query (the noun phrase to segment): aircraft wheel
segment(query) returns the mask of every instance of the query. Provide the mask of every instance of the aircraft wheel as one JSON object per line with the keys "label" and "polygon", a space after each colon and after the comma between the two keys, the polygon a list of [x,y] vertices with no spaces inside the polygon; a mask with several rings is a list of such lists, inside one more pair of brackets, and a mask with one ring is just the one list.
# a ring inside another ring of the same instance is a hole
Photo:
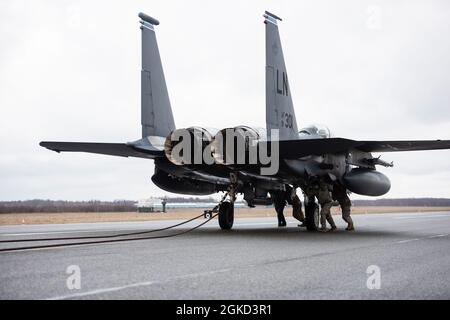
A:
{"label": "aircraft wheel", "polygon": [[315,202],[311,202],[305,206],[305,211],[306,213],[305,220],[306,227],[308,231],[315,231],[319,228],[320,216],[320,212],[319,207]]}
{"label": "aircraft wheel", "polygon": [[234,220],[234,204],[230,202],[222,202],[219,207],[219,216],[218,214],[219,225],[222,230],[229,230],[232,228]]}

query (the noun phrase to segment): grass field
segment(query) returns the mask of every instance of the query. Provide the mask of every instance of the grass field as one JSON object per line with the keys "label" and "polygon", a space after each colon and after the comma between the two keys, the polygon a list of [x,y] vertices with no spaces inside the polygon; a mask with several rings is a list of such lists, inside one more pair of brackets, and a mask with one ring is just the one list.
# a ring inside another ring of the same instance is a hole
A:
{"label": "grass field", "polygon": [[[35,224],[53,224],[76,223],[109,222],[138,221],[166,220],[179,219],[188,219],[196,216],[202,213],[204,209],[198,208],[194,209],[190,208],[188,209],[173,209],[166,213],[109,212],[101,213],[92,212],[82,213],[40,213],[0,214],[0,225]],[[352,207],[352,214],[394,213],[411,212],[425,212],[450,211],[450,207]],[[277,217],[273,208],[261,207],[255,208],[235,208],[235,217]],[[332,207],[332,214],[340,214],[340,207]],[[285,216],[290,216],[292,212],[291,208],[287,207],[285,211]]]}

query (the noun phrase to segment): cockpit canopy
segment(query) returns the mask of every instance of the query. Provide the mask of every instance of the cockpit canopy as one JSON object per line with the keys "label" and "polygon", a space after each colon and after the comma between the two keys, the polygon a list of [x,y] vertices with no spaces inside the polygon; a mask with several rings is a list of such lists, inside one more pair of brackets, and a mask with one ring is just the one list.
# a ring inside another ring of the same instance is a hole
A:
{"label": "cockpit canopy", "polygon": [[303,128],[299,131],[299,137],[304,139],[325,138],[329,138],[331,137],[331,133],[329,129],[329,128],[324,125],[319,124],[315,124],[307,127]]}

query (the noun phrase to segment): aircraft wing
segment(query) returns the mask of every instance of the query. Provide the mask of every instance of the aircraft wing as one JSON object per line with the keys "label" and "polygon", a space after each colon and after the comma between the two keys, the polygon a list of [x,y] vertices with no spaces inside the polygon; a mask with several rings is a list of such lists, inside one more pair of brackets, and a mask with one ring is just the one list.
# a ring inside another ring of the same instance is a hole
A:
{"label": "aircraft wing", "polygon": [[[365,152],[388,152],[411,151],[429,150],[450,149],[450,140],[431,140],[399,141],[360,141],[342,138],[330,138],[326,139],[309,139],[287,140],[279,141],[279,149],[280,157],[287,159],[295,159],[312,155],[334,154],[347,152],[353,149]],[[59,142],[45,141],[40,143],[41,146],[57,152],[83,152],[126,157],[135,157],[151,159],[164,156],[164,152],[161,146],[161,142],[153,143],[143,139],[136,142],[130,143],[101,143],[79,142]],[[261,141],[260,144],[264,144],[270,148],[271,141]]]}
{"label": "aircraft wing", "polygon": [[156,148],[152,148],[148,146],[142,146],[124,143],[101,143],[79,142],[62,142],[44,141],[40,143],[40,146],[58,152],[83,152],[107,155],[127,157],[135,157],[153,159],[164,155],[163,151]]}
{"label": "aircraft wing", "polygon": [[[280,157],[288,159],[292,159],[299,158],[311,155],[318,155],[340,153],[347,152],[353,149],[365,152],[388,152],[411,151],[429,150],[450,149],[450,140],[410,140],[392,141],[361,141],[342,138],[330,138],[326,139],[309,139],[287,140],[279,141],[279,147]],[[270,149],[270,141],[260,143],[268,144]]]}
{"label": "aircraft wing", "polygon": [[450,140],[415,140],[411,141],[361,141],[361,145],[355,148],[366,152],[386,152],[409,151],[434,150],[445,149],[450,149]]}
{"label": "aircraft wing", "polygon": [[[353,148],[359,145],[357,141],[341,138],[331,138],[327,139],[309,139],[289,140],[285,140],[279,141],[279,147],[280,157],[284,158],[291,159],[299,158],[312,155],[318,155],[338,153],[344,152]],[[267,143],[270,145],[270,141]]]}

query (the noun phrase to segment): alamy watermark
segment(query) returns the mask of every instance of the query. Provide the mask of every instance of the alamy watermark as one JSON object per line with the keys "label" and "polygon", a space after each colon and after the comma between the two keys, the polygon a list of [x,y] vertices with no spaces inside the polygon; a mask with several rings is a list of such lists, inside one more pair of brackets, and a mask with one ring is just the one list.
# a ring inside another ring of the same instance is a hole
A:
{"label": "alamy watermark", "polygon": [[234,165],[257,165],[260,169],[260,175],[273,175],[277,173],[279,168],[279,129],[271,129],[269,140],[265,137],[261,138],[254,130],[250,130],[238,127],[220,130],[214,137],[204,131],[195,128],[174,130],[166,140],[165,151],[169,160],[175,164],[180,165],[220,164],[233,166]]}
{"label": "alamy watermark", "polygon": [[70,274],[69,275],[66,280],[66,285],[69,290],[80,290],[81,288],[81,270],[79,266],[77,265],[71,265],[66,268],[66,274]]}
{"label": "alamy watermark", "polygon": [[376,290],[381,289],[381,270],[379,266],[375,265],[371,265],[367,267],[366,272],[368,276],[366,283],[367,288],[370,290]]}

